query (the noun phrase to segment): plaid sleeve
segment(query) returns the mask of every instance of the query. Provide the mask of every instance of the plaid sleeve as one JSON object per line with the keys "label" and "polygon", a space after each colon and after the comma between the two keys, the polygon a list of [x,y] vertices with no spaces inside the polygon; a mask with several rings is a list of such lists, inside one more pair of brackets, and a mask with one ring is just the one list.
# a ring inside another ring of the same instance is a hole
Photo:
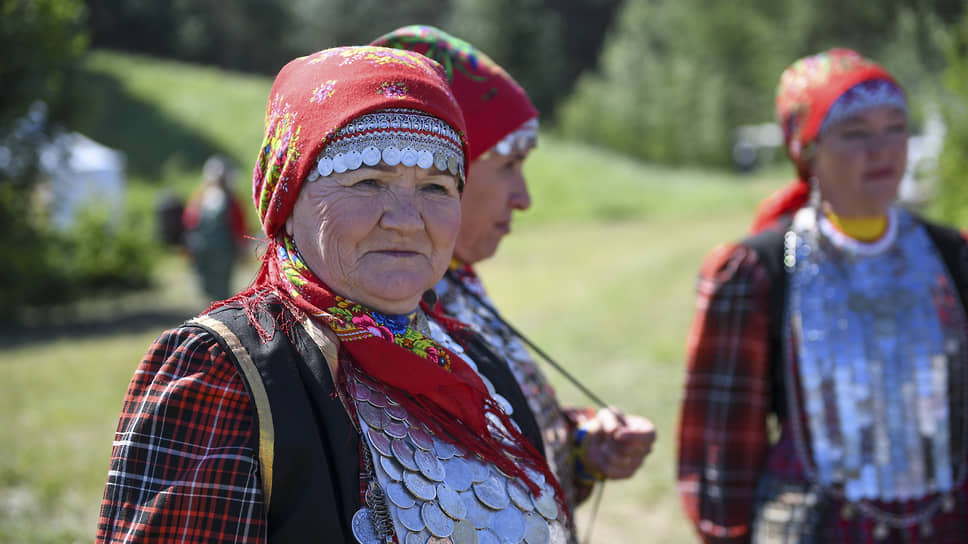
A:
{"label": "plaid sleeve", "polygon": [[98,524],[97,543],[181,542],[202,544],[212,542],[265,543],[266,525],[255,444],[254,413],[242,380],[228,356],[208,333],[188,327],[165,332],[149,349],[129,385],[113,444],[111,462]]}
{"label": "plaid sleeve", "polygon": [[693,521],[705,542],[730,543],[748,542],[755,485],[763,463],[768,443],[766,419],[769,408],[769,276],[760,265],[755,251],[739,245],[717,247],[705,259],[699,276],[697,309],[687,343],[687,374],[678,432],[679,448],[678,489],[687,514]]}

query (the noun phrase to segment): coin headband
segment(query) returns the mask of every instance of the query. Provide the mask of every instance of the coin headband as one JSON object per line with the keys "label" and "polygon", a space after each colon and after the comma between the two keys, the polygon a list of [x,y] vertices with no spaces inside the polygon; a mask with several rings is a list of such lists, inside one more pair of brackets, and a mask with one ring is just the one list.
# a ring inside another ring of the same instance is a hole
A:
{"label": "coin headband", "polygon": [[455,176],[461,189],[465,178],[463,150],[458,132],[443,120],[417,110],[407,109],[387,109],[359,116],[340,128],[321,152],[316,163],[316,167],[306,178],[310,182],[333,173],[342,173],[382,163],[392,167],[400,164],[428,169],[432,167]]}
{"label": "coin headband", "polygon": [[503,156],[507,156],[516,151],[525,151],[535,146],[537,142],[538,122],[538,118],[533,118],[527,121],[516,130],[510,133],[490,149],[481,155],[478,159],[485,159],[490,157],[494,152]]}

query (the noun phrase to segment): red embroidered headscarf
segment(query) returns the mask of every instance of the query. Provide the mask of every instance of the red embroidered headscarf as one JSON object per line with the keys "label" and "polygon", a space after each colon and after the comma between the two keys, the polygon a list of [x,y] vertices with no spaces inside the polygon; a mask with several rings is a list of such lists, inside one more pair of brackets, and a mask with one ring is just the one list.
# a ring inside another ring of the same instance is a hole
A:
{"label": "red embroidered headscarf", "polygon": [[[305,263],[293,241],[283,228],[293,209],[303,182],[381,162],[447,170],[461,182],[466,151],[463,117],[440,65],[418,53],[379,47],[365,46],[329,49],[293,60],[280,71],[269,94],[265,126],[265,136],[253,174],[253,199],[269,241],[260,272],[253,285],[229,301],[241,303],[258,329],[255,306],[268,295],[275,294],[297,315],[302,314],[331,329],[340,340],[337,388],[344,396],[354,379],[378,385],[441,438],[455,442],[524,482],[535,492],[539,488],[525,470],[534,469],[552,478],[546,462],[492,398],[478,375],[458,356],[404,323],[333,293]],[[489,423],[489,416],[501,422],[500,429]],[[264,336],[273,333],[259,329]]]}
{"label": "red embroidered headscarf", "polygon": [[413,25],[400,28],[373,41],[370,45],[375,45],[415,51],[435,60],[443,66],[456,98],[463,112],[467,124],[468,148],[468,164],[472,163],[511,134],[538,117],[538,111],[520,85],[504,70],[486,55],[467,42],[431,26]]}
{"label": "red embroidered headscarf", "polygon": [[894,79],[885,69],[854,51],[840,48],[831,50],[797,60],[782,73],[777,90],[776,105],[776,118],[781,127],[787,152],[797,171],[798,179],[786,187],[782,188],[760,203],[751,230],[756,233],[772,225],[783,216],[793,213],[808,201],[810,189],[809,182],[813,147],[831,109],[840,98],[853,89],[868,82],[879,81],[887,82],[903,98],[903,93]]}

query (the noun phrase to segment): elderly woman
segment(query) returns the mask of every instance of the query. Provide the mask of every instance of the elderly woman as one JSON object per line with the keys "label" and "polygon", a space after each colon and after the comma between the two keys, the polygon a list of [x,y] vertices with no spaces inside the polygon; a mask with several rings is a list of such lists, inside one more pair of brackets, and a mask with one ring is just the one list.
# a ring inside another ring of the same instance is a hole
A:
{"label": "elderly woman", "polygon": [[458,228],[465,159],[464,122],[439,65],[419,54],[375,47],[329,49],[290,62],[277,76],[269,97],[263,143],[254,172],[254,199],[269,245],[254,285],[182,326],[164,333],[148,351],[128,390],[116,436],[98,529],[99,542],[443,542],[565,542],[571,539],[568,513],[561,490],[536,446],[536,426],[524,410],[507,413],[524,402],[508,369],[469,359],[458,341],[438,342],[430,337],[431,324],[417,308],[423,294],[440,279],[450,259]]}
{"label": "elderly woman", "polygon": [[688,369],[679,435],[679,489],[687,511],[705,542],[968,542],[968,489],[965,482],[968,440],[965,294],[968,244],[955,231],[927,223],[893,203],[907,162],[908,112],[904,93],[888,72],[851,50],[835,49],[797,61],[782,74],[777,97],[777,116],[799,179],[762,204],[750,239],[713,250],[702,266],[697,314],[688,341]]}
{"label": "elderly woman", "polygon": [[468,324],[485,338],[493,350],[504,357],[527,398],[528,405],[539,425],[547,458],[573,506],[585,498],[595,482],[610,478],[626,478],[634,474],[650,450],[655,437],[654,426],[645,419],[608,410],[562,409],[550,384],[515,333],[491,311],[493,304],[487,296],[473,265],[494,255],[500,242],[510,231],[512,212],[530,207],[530,198],[522,170],[523,163],[536,144],[538,112],[522,88],[499,66],[473,46],[438,29],[426,26],[407,26],[380,37],[372,44],[417,51],[437,60],[444,66],[467,123],[468,147],[468,188],[462,199],[462,221],[455,248],[454,259],[444,279],[435,288],[445,326],[449,317]]}

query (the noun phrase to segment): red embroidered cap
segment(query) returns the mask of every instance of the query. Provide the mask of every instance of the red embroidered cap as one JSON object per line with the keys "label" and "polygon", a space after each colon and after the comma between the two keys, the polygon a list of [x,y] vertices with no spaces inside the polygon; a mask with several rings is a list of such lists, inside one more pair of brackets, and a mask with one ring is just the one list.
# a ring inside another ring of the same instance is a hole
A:
{"label": "red embroidered cap", "polygon": [[[267,105],[264,138],[253,174],[253,199],[265,233],[271,237],[282,227],[290,214],[303,182],[311,175],[327,175],[319,166],[322,153],[331,145],[338,147],[352,140],[363,140],[375,133],[394,136],[400,141],[416,143],[412,156],[403,157],[406,145],[390,146],[400,153],[399,162],[447,167],[462,182],[466,144],[464,119],[440,65],[420,54],[381,47],[362,46],[327,49],[289,62],[278,74],[271,89]],[[367,150],[362,148],[358,158],[354,149],[346,149],[351,155],[336,157],[334,171],[358,168]],[[376,124],[357,123],[350,127],[351,122],[362,117],[370,121],[378,117]],[[382,110],[391,110],[396,116],[371,116]],[[388,156],[386,147],[380,149],[380,161]],[[432,162],[425,161],[429,152]]]}
{"label": "red embroidered cap", "polygon": [[371,45],[383,46],[415,51],[435,60],[442,65],[466,120],[468,140],[468,165],[494,147],[505,138],[539,115],[538,111],[518,83],[489,57],[467,42],[431,26],[413,25],[400,28],[373,41]]}

